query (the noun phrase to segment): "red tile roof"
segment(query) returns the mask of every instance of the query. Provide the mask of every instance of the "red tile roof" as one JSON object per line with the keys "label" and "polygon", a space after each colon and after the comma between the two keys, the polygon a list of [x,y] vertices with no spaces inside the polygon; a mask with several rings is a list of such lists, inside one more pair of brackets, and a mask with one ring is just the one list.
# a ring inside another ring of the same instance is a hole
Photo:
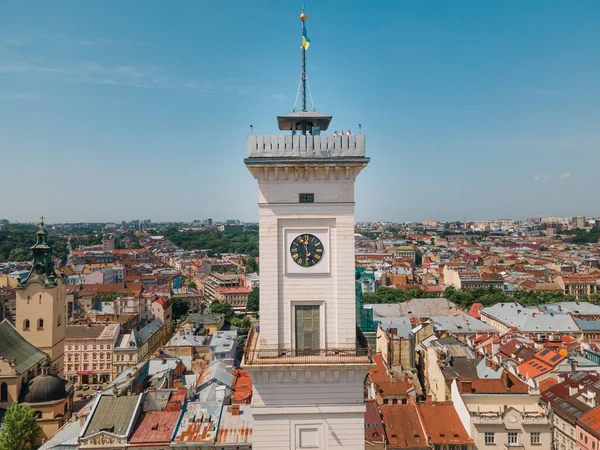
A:
{"label": "red tile roof", "polygon": [[379,384],[379,383],[388,382],[392,381],[391,377],[388,375],[386,366],[381,354],[379,353],[373,356],[373,362],[377,365],[369,370],[368,376],[370,380],[374,383]]}
{"label": "red tile roof", "polygon": [[467,445],[473,443],[463,426],[454,406],[451,402],[441,402],[437,403],[426,403],[417,405],[423,421],[424,426],[430,439],[430,444],[460,444]]}
{"label": "red tile roof", "polygon": [[596,438],[600,433],[600,407],[597,407],[592,410],[586,414],[582,415],[577,421],[578,425],[588,432],[592,433]]}
{"label": "red tile roof", "polygon": [[132,447],[136,446],[145,447],[149,445],[169,445],[174,430],[178,422],[181,411],[150,411],[142,414],[141,419],[131,438],[130,443]]}
{"label": "red tile roof", "polygon": [[234,369],[233,373],[235,377],[233,388],[233,399],[234,403],[250,404],[252,397],[252,381],[247,371],[240,369]]}
{"label": "red tile roof", "polygon": [[459,392],[466,394],[504,394],[508,393],[517,394],[528,394],[528,388],[526,384],[517,377],[509,372],[504,370],[500,379],[485,379],[465,378],[461,377],[457,379]]}
{"label": "red tile roof", "polygon": [[539,382],[539,386],[540,392],[542,394],[549,389],[558,384],[558,381],[553,378],[547,378]]}
{"label": "red tile roof", "polygon": [[400,405],[384,405],[379,407],[382,414],[388,446],[392,448],[398,448],[414,450],[429,449],[427,441],[426,433],[421,423],[415,404]]}
{"label": "red tile roof", "polygon": [[372,443],[381,443],[385,442],[385,435],[383,422],[376,400],[369,400],[366,402],[365,423],[365,441]]}
{"label": "red tile roof", "polygon": [[540,382],[540,390],[542,394],[542,400],[548,403],[554,403],[571,395],[571,388],[576,388],[578,391],[580,385],[587,387],[600,381],[600,376],[593,373],[582,374],[578,373],[553,386],[551,386],[542,391],[541,384]]}

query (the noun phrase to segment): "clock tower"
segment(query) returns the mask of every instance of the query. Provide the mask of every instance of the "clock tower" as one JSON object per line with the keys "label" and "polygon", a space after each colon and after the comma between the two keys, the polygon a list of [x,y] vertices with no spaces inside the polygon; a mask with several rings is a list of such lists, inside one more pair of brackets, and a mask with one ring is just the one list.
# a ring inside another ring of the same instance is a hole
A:
{"label": "clock tower", "polygon": [[260,326],[250,332],[243,364],[253,379],[253,449],[260,450],[269,448],[286,449],[364,449],[364,378],[371,365],[370,349],[357,327],[355,289],[354,232],[354,183],[357,176],[370,160],[365,155],[366,139],[364,134],[325,135],[333,116],[306,109],[307,80],[305,55],[310,42],[306,36],[304,12],[302,19],[302,108],[277,118],[281,135],[247,136],[248,154],[245,164],[259,185],[260,292]]}

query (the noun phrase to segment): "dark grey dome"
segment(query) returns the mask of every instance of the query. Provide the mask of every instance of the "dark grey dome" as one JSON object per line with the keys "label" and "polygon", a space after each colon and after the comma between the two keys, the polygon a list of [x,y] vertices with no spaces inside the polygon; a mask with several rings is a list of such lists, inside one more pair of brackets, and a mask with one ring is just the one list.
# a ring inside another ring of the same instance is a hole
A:
{"label": "dark grey dome", "polygon": [[58,377],[55,375],[46,375],[42,374],[35,377],[27,384],[23,385],[20,402],[31,403],[37,403],[52,402],[64,399],[70,394],[67,390],[67,381]]}

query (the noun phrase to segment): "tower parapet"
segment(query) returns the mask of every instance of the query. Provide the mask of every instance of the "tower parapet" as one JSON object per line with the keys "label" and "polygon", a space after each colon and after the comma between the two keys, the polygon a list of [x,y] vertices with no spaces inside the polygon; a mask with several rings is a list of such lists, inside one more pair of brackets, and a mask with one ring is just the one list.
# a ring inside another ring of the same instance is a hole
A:
{"label": "tower parapet", "polygon": [[248,158],[280,158],[284,157],[295,158],[322,158],[341,157],[366,158],[366,135],[362,134],[356,135],[297,135],[270,135],[248,136],[247,140],[248,150]]}

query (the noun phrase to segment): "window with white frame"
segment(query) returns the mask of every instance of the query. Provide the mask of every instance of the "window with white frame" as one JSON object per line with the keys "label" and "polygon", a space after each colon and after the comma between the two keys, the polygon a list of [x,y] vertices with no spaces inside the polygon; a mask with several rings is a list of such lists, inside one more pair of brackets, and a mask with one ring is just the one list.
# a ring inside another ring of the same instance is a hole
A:
{"label": "window with white frame", "polygon": [[486,445],[490,445],[495,444],[495,433],[493,432],[485,432],[484,435],[484,441]]}
{"label": "window with white frame", "polygon": [[518,444],[518,433],[513,431],[509,432],[508,433],[508,445],[514,445]]}
{"label": "window with white frame", "polygon": [[530,443],[533,444],[541,444],[541,433],[539,432],[531,432],[530,439]]}

